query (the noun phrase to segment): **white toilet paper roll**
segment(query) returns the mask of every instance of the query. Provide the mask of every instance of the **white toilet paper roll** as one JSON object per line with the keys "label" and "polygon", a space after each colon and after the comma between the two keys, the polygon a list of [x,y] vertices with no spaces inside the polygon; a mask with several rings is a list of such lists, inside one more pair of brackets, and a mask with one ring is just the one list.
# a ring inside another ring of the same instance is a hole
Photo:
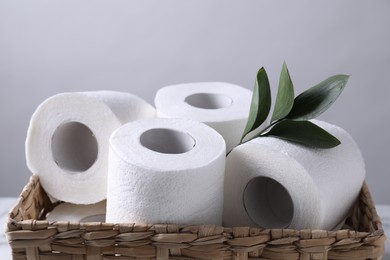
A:
{"label": "white toilet paper roll", "polygon": [[52,198],[77,204],[89,204],[98,202],[106,198],[108,151],[108,141],[112,132],[124,123],[142,118],[155,116],[155,109],[140,98],[128,93],[108,91],[99,91],[95,92],[65,93],[53,96],[43,102],[37,109],[31,119],[26,141],[26,157],[28,168],[35,174],[39,175],[40,182],[45,190]]}
{"label": "white toilet paper roll", "polygon": [[48,214],[46,218],[49,222],[59,221],[80,222],[105,222],[106,204],[105,200],[95,204],[82,205],[67,203],[63,203],[57,206],[50,212]]}
{"label": "white toilet paper roll", "polygon": [[204,124],[186,119],[158,119],[140,120],[126,124],[114,132],[110,139],[107,205],[107,222],[114,223],[131,223],[135,222],[154,223],[199,224],[199,223],[221,225],[222,221],[223,191],[223,186],[225,163],[225,141],[216,131]]}
{"label": "white toilet paper roll", "polygon": [[313,122],[337,137],[342,143],[333,149],[320,149],[310,148],[271,137],[263,137],[257,138],[236,148],[228,155],[225,179],[224,224],[228,226],[258,226],[270,228],[285,228],[302,229],[306,228],[330,230],[337,227],[349,212],[359,194],[365,175],[365,168],[363,159],[358,147],[352,138],[347,132],[340,128],[314,119]]}
{"label": "white toilet paper roll", "polygon": [[158,117],[179,118],[187,118],[202,122],[213,128],[223,136],[225,140],[228,152],[234,147],[239,144],[240,139],[245,127],[247,121],[252,95],[251,91],[242,87],[232,84],[220,82],[204,82],[200,83],[191,83],[167,86],[159,89],[155,97],[155,104]]}

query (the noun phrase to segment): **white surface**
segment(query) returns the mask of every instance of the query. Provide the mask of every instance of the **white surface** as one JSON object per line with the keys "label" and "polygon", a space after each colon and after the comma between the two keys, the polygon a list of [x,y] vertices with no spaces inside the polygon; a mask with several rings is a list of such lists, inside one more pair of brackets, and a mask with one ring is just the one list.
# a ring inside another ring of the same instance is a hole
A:
{"label": "white surface", "polygon": [[[390,205],[377,205],[376,208],[378,213],[381,218],[383,226],[385,233],[388,238],[385,243],[385,249],[386,251],[383,260],[390,260]],[[5,223],[7,215],[9,211],[14,204],[16,200],[15,198],[0,198],[0,223]],[[7,241],[2,231],[0,237],[0,255],[2,260],[11,260],[11,251]]]}
{"label": "white surface", "polygon": [[228,152],[239,143],[247,121],[252,96],[252,92],[242,87],[228,83],[218,82],[200,82],[196,83],[190,83],[167,86],[162,88],[157,91],[155,99],[155,104],[158,117],[177,118],[186,118],[195,120],[206,124],[214,129],[224,137],[226,144],[226,151]]}
{"label": "white surface", "polygon": [[390,260],[390,205],[378,205],[377,207],[376,205],[377,212],[381,219],[383,226],[384,232],[385,230],[385,235],[387,236],[387,240],[385,242],[385,255],[383,258],[383,260]]}
{"label": "white surface", "polygon": [[[140,120],[124,125],[114,132],[110,139],[110,143],[107,197],[107,222],[116,223],[134,223],[132,222],[195,224],[203,223],[221,225],[222,221],[223,191],[223,184],[226,156],[225,140],[213,129],[202,123],[186,119],[174,119],[158,118],[156,119]],[[148,135],[144,141],[144,135]]]}
{"label": "white surface", "polygon": [[13,207],[16,202],[16,198],[0,198],[0,228],[1,232],[0,237],[0,255],[2,259],[3,260],[10,260],[12,259],[11,254],[11,250],[7,240],[4,233],[5,228],[5,224],[8,216],[8,213],[12,207]]}
{"label": "white surface", "polygon": [[[225,180],[224,225],[233,226],[265,226],[276,228],[308,229],[321,229],[330,230],[335,228],[344,220],[357,197],[360,191],[365,175],[364,161],[358,147],[350,135],[339,127],[317,120],[312,121],[342,141],[339,146],[331,149],[314,149],[288,142],[272,137],[263,137],[254,139],[236,148],[228,155]],[[250,181],[257,177],[270,179],[280,184],[270,186],[266,184],[258,186],[253,189],[254,193],[248,192],[247,186]],[[280,197],[281,192],[274,190],[278,187],[281,191],[281,186],[286,190],[284,197]],[[284,219],[287,213],[291,214],[290,219]],[[283,217],[277,222],[278,216]],[[257,199],[264,198],[263,202]]]}
{"label": "white surface", "polygon": [[[106,196],[109,138],[112,132],[124,123],[143,118],[155,117],[155,109],[143,100],[129,93],[108,91],[91,92],[65,93],[52,96],[39,105],[31,119],[26,142],[26,156],[27,164],[32,173],[39,175],[41,183],[49,195],[55,199],[76,204],[92,204],[104,200]],[[83,133],[80,139],[80,123],[84,128],[84,132],[88,129],[89,133]],[[95,158],[89,158],[92,150],[95,150]],[[86,149],[85,156],[79,152]],[[96,145],[96,149],[87,149],[87,148]],[[75,133],[74,127],[75,122],[78,127]],[[84,143],[89,138],[95,139]],[[73,126],[70,130],[69,125]]]}

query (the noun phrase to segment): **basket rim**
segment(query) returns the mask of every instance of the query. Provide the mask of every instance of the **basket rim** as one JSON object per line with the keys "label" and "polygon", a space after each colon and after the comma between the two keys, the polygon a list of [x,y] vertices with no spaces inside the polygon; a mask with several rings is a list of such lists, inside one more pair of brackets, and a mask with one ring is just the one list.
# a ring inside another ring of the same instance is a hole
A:
{"label": "basket rim", "polygon": [[27,258],[40,259],[40,255],[47,257],[56,256],[71,256],[79,259],[90,256],[107,256],[109,260],[117,256],[121,259],[127,259],[128,256],[166,260],[171,256],[175,259],[248,259],[252,257],[262,257],[266,259],[281,259],[280,255],[295,259],[329,259],[369,259],[381,259],[385,252],[385,242],[386,238],[382,225],[366,183],[364,183],[359,196],[359,202],[349,220],[351,228],[334,231],[307,229],[298,230],[290,229],[270,229],[254,227],[227,227],[211,225],[195,225],[93,222],[76,223],[68,221],[49,222],[48,220],[40,220],[57,205],[52,203],[40,184],[38,176],[33,175],[23,190],[14,207],[10,210],[6,224],[5,233],[15,259]]}
{"label": "basket rim", "polygon": [[[247,226],[228,227],[204,224],[185,224],[163,223],[119,223],[97,222],[74,223],[67,221],[60,221],[50,222],[47,220],[28,219],[24,220],[15,220],[15,217],[19,211],[24,200],[27,199],[35,186],[40,185],[38,175],[32,175],[22,191],[15,204],[10,210],[6,222],[6,228],[5,233],[10,232],[18,229],[17,226],[25,226],[25,222],[31,222],[31,225],[47,226],[47,228],[52,227],[57,227],[57,225],[66,223],[79,224],[82,229],[82,227],[101,226],[102,224],[109,225],[120,228],[122,226],[130,227],[128,226],[141,227],[150,229],[154,226],[170,226],[174,225],[179,227],[181,229],[187,227],[207,226],[221,229],[222,227],[224,233],[231,233],[234,229],[238,228],[259,229],[265,231],[270,230],[268,231],[272,232],[295,231],[300,233],[302,232],[306,238],[308,231],[334,233],[341,230],[336,231],[320,229],[303,229],[299,230],[286,228],[266,228]],[[384,235],[384,231],[381,219],[378,214],[371,194],[365,181],[364,182],[361,191],[366,197],[368,208],[372,216],[372,223],[374,224],[371,232],[365,232],[352,229],[342,229],[352,232],[356,232],[357,234],[364,235],[370,234],[376,236],[380,236]],[[46,214],[48,212],[41,212]]]}

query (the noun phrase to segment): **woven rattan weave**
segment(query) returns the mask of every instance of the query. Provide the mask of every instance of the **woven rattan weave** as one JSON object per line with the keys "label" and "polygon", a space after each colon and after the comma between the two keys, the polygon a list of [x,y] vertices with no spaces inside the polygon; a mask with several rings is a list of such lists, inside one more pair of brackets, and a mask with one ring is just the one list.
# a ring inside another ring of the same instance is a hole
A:
{"label": "woven rattan weave", "polygon": [[6,227],[6,233],[11,247],[14,260],[82,260],[161,259],[179,259],[284,259],[288,260],[331,259],[349,260],[354,259],[380,259],[384,252],[385,235],[370,194],[366,184],[362,188],[358,202],[351,217],[347,219],[345,229],[337,231],[310,230],[267,229],[244,227],[227,228],[223,227],[206,225],[144,224],[118,224],[90,222],[86,223],[50,222],[43,219],[54,206],[40,185],[38,177],[33,176],[22,192],[15,206],[10,212]]}

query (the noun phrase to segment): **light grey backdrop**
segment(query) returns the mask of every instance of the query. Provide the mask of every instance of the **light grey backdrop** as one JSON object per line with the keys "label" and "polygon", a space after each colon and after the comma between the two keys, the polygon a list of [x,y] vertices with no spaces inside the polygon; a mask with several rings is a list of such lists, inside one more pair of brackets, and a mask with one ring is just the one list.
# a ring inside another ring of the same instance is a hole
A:
{"label": "light grey backdrop", "polygon": [[212,1],[196,0],[152,1],[148,0],[130,1],[77,1],[73,0],[61,1],[52,0],[24,1],[0,0],[0,123],[0,165],[1,169],[0,196],[17,196],[31,175],[25,165],[24,150],[24,141],[30,117],[38,104],[50,96],[60,92],[107,89],[131,92],[151,102],[157,89],[168,84],[201,81],[225,81],[252,88],[256,72],[260,66],[265,66],[269,74],[273,93],[276,94],[278,78],[283,61],[287,62],[298,93],[331,75],[341,73],[352,75],[347,87],[337,102],[320,118],[345,128],[353,136],[361,148],[366,161],[368,183],[377,203],[390,203],[390,191],[389,151],[390,143],[389,103],[390,43],[390,0],[370,1],[238,1],[216,0]]}

